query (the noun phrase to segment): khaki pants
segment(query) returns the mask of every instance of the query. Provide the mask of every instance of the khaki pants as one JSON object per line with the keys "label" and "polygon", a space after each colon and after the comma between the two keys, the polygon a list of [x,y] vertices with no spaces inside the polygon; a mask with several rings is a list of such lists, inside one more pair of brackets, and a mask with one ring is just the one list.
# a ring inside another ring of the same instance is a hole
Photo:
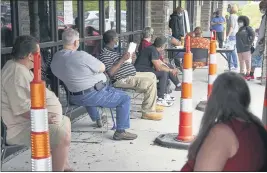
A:
{"label": "khaki pants", "polygon": [[[49,124],[49,133],[50,143],[51,149],[55,148],[59,144],[60,144],[62,137],[63,137],[69,132],[65,131],[68,129],[66,126],[71,123],[70,122],[69,118],[65,116],[62,116],[62,119],[60,123],[58,124]],[[30,147],[31,145],[31,127],[28,127],[21,132],[15,137],[8,140],[7,139],[7,144],[12,145],[20,145]]]}
{"label": "khaki pants", "polygon": [[145,114],[156,112],[156,107],[157,87],[157,82],[156,76],[154,73],[148,72],[137,72],[135,76],[130,76],[124,79],[123,79],[116,81],[113,85],[118,88],[134,89],[144,93],[144,99],[142,105],[142,113]]}
{"label": "khaki pants", "polygon": [[[247,51],[247,52],[238,53],[238,55],[240,66],[240,73],[247,74],[249,74],[251,70],[251,51]],[[246,67],[246,72],[245,70]]]}

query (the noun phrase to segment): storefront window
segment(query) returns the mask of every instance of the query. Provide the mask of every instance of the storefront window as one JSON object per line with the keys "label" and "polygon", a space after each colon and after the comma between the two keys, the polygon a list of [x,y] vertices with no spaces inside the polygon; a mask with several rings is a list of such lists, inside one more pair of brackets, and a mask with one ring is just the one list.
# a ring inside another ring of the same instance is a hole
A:
{"label": "storefront window", "polygon": [[130,22],[131,24],[131,17],[129,8],[131,8],[130,5],[131,2],[128,0],[129,1],[123,0],[121,0],[120,2],[121,8],[120,6],[121,10],[121,33],[131,31],[131,30],[130,26],[131,28]]}
{"label": "storefront window", "polygon": [[2,1],[1,2],[1,47],[11,47],[12,45],[13,36],[12,31],[11,16],[11,12],[10,1],[8,0],[4,0]]}
{"label": "storefront window", "polygon": [[64,30],[64,29],[71,28],[78,28],[78,26],[76,26],[75,20],[78,15],[77,14],[77,0],[72,0],[74,1],[57,1],[57,17],[58,29],[57,27],[58,35],[58,39],[61,40],[62,40],[62,34]]}
{"label": "storefront window", "polygon": [[105,1],[104,5],[105,11],[105,22],[104,22],[105,24],[104,29],[105,27],[105,31],[113,29],[115,30],[116,28],[116,4],[115,0],[111,0],[109,1]]}

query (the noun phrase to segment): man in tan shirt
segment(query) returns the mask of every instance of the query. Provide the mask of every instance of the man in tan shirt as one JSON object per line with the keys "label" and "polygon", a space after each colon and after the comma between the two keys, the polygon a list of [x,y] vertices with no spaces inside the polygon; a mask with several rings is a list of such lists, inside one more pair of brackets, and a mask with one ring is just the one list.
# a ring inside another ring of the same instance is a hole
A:
{"label": "man in tan shirt", "polygon": [[[30,113],[31,102],[30,95],[30,83],[33,79],[33,73],[30,71],[33,67],[34,56],[32,55],[36,52],[40,52],[40,48],[36,39],[31,36],[19,36],[14,44],[12,52],[12,59],[6,62],[6,63],[2,69],[2,100],[1,98],[2,106],[2,119],[7,128],[7,143],[11,145],[17,144],[18,145],[22,145],[30,147],[31,143],[31,139],[30,134],[31,130]],[[68,164],[68,152],[71,139],[71,124],[69,118],[62,115],[62,108],[60,102],[53,92],[47,89],[46,90],[46,101],[48,113],[48,117],[50,140],[52,159],[52,163],[53,171],[67,171],[71,169]]]}

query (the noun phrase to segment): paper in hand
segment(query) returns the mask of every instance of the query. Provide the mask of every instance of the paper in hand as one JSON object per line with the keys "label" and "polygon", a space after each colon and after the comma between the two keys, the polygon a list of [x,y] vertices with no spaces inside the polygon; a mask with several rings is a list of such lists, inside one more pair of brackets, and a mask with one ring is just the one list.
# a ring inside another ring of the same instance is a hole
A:
{"label": "paper in hand", "polygon": [[[128,49],[128,54],[129,52],[131,56],[133,53],[135,53],[135,52],[137,45],[136,43],[132,42],[130,42]],[[131,63],[132,63],[132,58],[130,58],[126,61],[124,62]]]}

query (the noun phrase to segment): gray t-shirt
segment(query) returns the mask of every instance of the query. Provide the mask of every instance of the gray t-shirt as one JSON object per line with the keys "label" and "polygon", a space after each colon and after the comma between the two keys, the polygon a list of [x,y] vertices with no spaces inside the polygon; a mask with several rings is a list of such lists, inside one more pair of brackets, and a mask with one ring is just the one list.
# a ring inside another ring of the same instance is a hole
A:
{"label": "gray t-shirt", "polygon": [[231,25],[233,27],[233,31],[232,32],[229,36],[235,36],[238,31],[239,27],[238,26],[238,16],[235,14],[231,14],[228,21],[227,22],[227,34],[229,31]]}
{"label": "gray t-shirt", "polygon": [[63,50],[59,51],[54,54],[53,59],[51,63],[51,70],[54,75],[62,81],[67,87],[70,92],[77,92],[85,90],[92,87],[97,83],[101,81],[106,82],[107,79],[104,73],[99,73],[100,68],[103,63],[91,55],[86,52],[82,51],[75,51],[63,49]]}

